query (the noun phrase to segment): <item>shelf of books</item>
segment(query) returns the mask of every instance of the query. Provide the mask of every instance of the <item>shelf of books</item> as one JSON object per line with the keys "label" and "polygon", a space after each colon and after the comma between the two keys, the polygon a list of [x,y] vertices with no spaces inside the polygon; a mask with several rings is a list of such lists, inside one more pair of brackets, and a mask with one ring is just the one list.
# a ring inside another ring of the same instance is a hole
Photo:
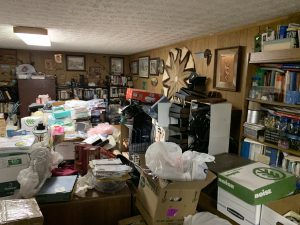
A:
{"label": "shelf of books", "polygon": [[259,103],[269,105],[283,107],[289,108],[293,108],[300,109],[300,104],[294,105],[296,104],[288,104],[280,102],[274,101],[270,101],[257,99],[251,98],[246,98],[246,100]]}
{"label": "shelf of books", "polygon": [[300,176],[300,172],[293,169],[296,164],[300,164],[300,48],[291,48],[291,49],[267,51],[251,53],[249,60],[251,73],[249,79],[251,83],[249,92],[245,99],[247,102],[247,118],[243,127],[243,135],[245,138],[242,143],[241,156],[257,161],[260,161],[273,166],[276,166]]}
{"label": "shelf of books", "polygon": [[[252,139],[252,137],[249,137],[245,135],[244,137],[247,138],[245,141],[251,143],[257,143],[263,145],[263,146],[271,148],[275,150],[279,150],[279,151],[294,155],[299,156],[300,158],[300,151],[298,151],[294,149],[278,147],[278,145],[277,145],[263,141],[257,140]],[[260,151],[256,152],[262,154],[264,152],[259,150]],[[247,149],[246,151],[251,151],[251,149]],[[254,153],[248,152],[250,153],[249,154],[256,154]],[[248,153],[241,153],[243,154],[247,154]]]}

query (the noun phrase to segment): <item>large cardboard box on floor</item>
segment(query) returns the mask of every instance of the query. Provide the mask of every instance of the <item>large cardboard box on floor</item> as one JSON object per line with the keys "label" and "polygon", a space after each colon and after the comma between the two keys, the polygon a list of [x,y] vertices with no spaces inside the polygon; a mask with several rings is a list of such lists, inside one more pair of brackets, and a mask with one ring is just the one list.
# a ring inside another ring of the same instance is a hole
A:
{"label": "large cardboard box on floor", "polygon": [[199,198],[200,193],[203,188],[213,181],[217,177],[212,172],[208,171],[206,179],[204,180],[181,182],[173,181],[175,182],[169,182],[159,179],[152,179],[152,177],[142,172],[138,188],[136,205],[148,225],[172,224],[182,224],[185,216],[195,213]]}
{"label": "large cardboard box on floor", "polygon": [[285,197],[294,192],[296,187],[296,178],[295,176],[280,169],[268,166],[268,165],[258,162],[257,162],[223,172],[218,175],[218,186],[222,188],[237,197],[241,199],[250,204],[255,205],[262,204],[274,200]]}
{"label": "large cardboard box on floor", "polygon": [[3,225],[43,225],[43,216],[37,203],[35,199],[31,198],[32,199],[24,199],[4,200],[0,200],[0,224]]}
{"label": "large cardboard box on floor", "polygon": [[138,216],[129,217],[131,218],[121,219],[123,220],[118,221],[118,225],[147,225],[141,215],[136,215]]}
{"label": "large cardboard box on floor", "polygon": [[293,211],[299,214],[300,204],[300,194],[296,194],[298,195],[294,195],[274,201],[267,203],[262,206],[261,219],[260,225],[268,225],[279,224],[290,225],[294,225],[299,224],[289,220],[282,215],[284,215],[290,211]]}
{"label": "large cardboard box on floor", "polygon": [[30,158],[28,154],[8,153],[3,153],[1,154],[0,155],[0,197],[4,197],[6,196],[13,195],[15,190],[20,188],[20,184],[17,181],[17,177],[20,171],[28,167],[30,162]]}
{"label": "large cardboard box on floor", "polygon": [[259,225],[260,223],[261,208],[262,206],[261,204],[257,205],[251,205],[242,200],[238,198],[232,194],[219,187],[218,190],[217,207],[218,211],[219,211],[233,220],[242,225]]}

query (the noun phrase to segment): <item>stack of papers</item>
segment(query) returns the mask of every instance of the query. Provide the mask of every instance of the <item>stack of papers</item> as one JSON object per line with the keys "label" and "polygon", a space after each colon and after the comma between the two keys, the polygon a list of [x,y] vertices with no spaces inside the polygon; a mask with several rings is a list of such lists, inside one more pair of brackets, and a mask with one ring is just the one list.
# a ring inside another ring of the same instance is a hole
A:
{"label": "stack of papers", "polygon": [[32,135],[19,135],[21,136],[5,137],[0,137],[0,153],[28,153],[35,140],[35,137]]}
{"label": "stack of papers", "polygon": [[92,168],[93,176],[98,179],[103,180],[125,180],[129,178],[129,177],[128,173],[133,169],[127,165],[123,165],[120,159],[100,159],[98,160],[94,160],[90,161],[90,167]]}

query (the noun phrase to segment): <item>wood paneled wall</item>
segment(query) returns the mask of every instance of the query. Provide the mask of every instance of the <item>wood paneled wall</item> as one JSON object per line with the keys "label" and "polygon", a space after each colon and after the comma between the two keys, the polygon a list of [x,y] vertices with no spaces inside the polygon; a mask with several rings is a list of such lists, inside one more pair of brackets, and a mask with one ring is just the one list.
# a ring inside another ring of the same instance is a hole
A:
{"label": "wood paneled wall", "polygon": [[[127,75],[129,74],[129,57],[127,56],[106,55],[102,54],[78,53],[57,52],[45,51],[17,50],[17,64],[33,64],[35,68],[38,72],[42,72],[47,74],[56,75],[58,84],[63,84],[73,78],[79,82],[79,75],[84,75],[86,80],[89,82],[94,82],[97,84],[101,83],[109,73],[110,59],[111,56],[120,57],[124,57],[124,74]],[[84,55],[86,61],[86,71],[66,71],[66,55]],[[92,75],[89,71],[91,67],[100,67],[101,74],[99,78]],[[52,61],[53,69],[47,70],[45,66],[45,59],[49,59]],[[62,54],[62,63],[60,64],[55,63],[54,54]]]}
{"label": "wood paneled wall", "polygon": [[[248,54],[253,51],[254,43],[254,36],[259,33],[265,31],[267,27],[276,29],[278,24],[287,24],[290,22],[300,23],[300,13],[275,19],[271,21],[266,21],[244,27],[230,31],[220,33],[208,36],[196,38],[171,45],[143,52],[130,56],[130,61],[136,60],[142,56],[150,56],[150,58],[160,57],[166,61],[170,48],[177,48],[186,47],[193,53],[203,51],[208,48],[212,51],[212,60],[209,66],[206,65],[206,59],[200,59],[193,54],[197,73],[208,78],[207,85],[207,90],[214,90],[213,85],[214,68],[215,58],[215,49],[237,46],[243,46],[242,56],[239,62],[240,69],[240,73],[237,75],[239,80],[238,91],[234,92],[215,90],[221,92],[223,97],[233,104],[233,106],[239,109],[244,109],[244,98],[248,91],[249,84],[251,79],[251,73],[254,71],[249,72],[248,67]],[[158,76],[159,84],[155,87],[151,85],[150,79],[142,78],[134,79],[134,88],[143,88],[143,82],[147,82],[147,89],[157,93],[162,93],[162,75]]]}

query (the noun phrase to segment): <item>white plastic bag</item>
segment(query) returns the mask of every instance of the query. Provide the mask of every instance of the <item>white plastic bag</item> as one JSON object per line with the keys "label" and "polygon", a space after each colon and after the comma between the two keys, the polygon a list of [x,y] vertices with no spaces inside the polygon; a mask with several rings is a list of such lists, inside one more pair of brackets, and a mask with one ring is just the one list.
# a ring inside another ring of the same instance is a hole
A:
{"label": "white plastic bag", "polygon": [[202,180],[206,178],[207,171],[207,167],[206,162],[210,162],[214,161],[214,157],[207,154],[191,151],[187,151],[182,154],[182,150],[179,145],[171,142],[155,142],[149,146],[146,152],[145,156],[146,164],[153,173],[157,176],[163,179],[176,180],[181,181]]}
{"label": "white plastic bag", "polygon": [[32,150],[30,154],[31,161],[29,167],[23,170],[21,170],[16,180],[20,183],[20,190],[19,194],[24,198],[28,198],[32,197],[37,194],[40,189],[46,180],[47,178],[51,177],[52,156],[49,148],[45,146],[43,142],[39,142],[32,146]]}
{"label": "white plastic bag", "polygon": [[201,213],[196,213],[194,216],[190,215],[184,218],[184,224],[182,225],[232,225],[228,221],[217,216],[209,212],[199,212]]}

